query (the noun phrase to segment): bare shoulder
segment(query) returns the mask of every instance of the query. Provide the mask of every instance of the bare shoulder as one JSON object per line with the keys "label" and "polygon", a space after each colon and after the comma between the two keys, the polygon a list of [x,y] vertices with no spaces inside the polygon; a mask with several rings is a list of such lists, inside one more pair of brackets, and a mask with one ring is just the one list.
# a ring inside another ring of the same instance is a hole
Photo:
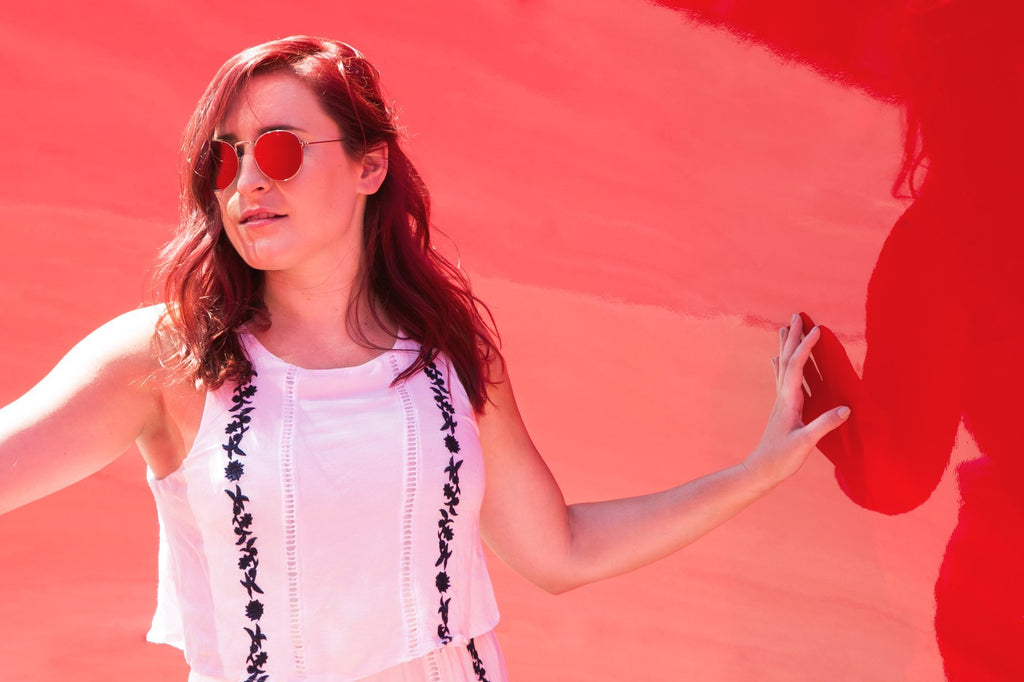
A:
{"label": "bare shoulder", "polygon": [[124,313],[104,324],[94,332],[100,342],[107,346],[114,359],[120,359],[150,370],[159,368],[159,359],[157,333],[158,324],[164,313],[164,305],[152,305]]}
{"label": "bare shoulder", "polygon": [[487,401],[482,410],[477,412],[477,419],[481,434],[481,440],[484,446],[485,457],[492,458],[498,453],[507,451],[506,444],[513,443],[517,447],[532,447],[513,392],[507,362],[501,356],[494,356],[489,360],[488,371]]}
{"label": "bare shoulder", "polygon": [[0,513],[48,494],[85,477],[110,462],[147,433],[160,430],[164,422],[161,393],[154,378],[161,367],[155,351],[155,330],[162,309],[150,307],[123,314],[96,329],[71,349],[49,374],[24,395],[0,411]]}
{"label": "bare shoulder", "polygon": [[137,373],[140,380],[160,367],[156,339],[157,322],[162,314],[163,306],[149,306],[124,313],[103,324],[78,343],[61,363],[77,367],[83,372],[94,372],[112,371],[125,377]]}
{"label": "bare shoulder", "polygon": [[170,373],[161,362],[166,343],[159,332],[160,323],[165,311],[165,305],[153,305],[124,313],[104,324],[83,340],[61,363],[67,366],[55,374],[82,386],[90,384],[99,388],[98,395],[119,398],[109,401],[103,419],[113,415],[133,415],[132,438],[150,469],[160,478],[178,467],[190,448],[201,419],[205,393]]}
{"label": "bare shoulder", "polygon": [[162,306],[150,306],[125,313],[101,325],[74,346],[57,365],[54,369],[35,389],[43,389],[55,381],[65,386],[74,385],[101,384],[121,386],[120,390],[151,388],[150,380],[160,368],[159,358],[156,350],[156,326],[162,311]]}
{"label": "bare shoulder", "polygon": [[482,409],[476,411],[477,420],[497,421],[489,418],[496,412],[507,413],[510,409],[518,412],[509,376],[507,363],[504,357],[497,353],[492,353],[488,359],[486,367],[487,387],[486,400]]}

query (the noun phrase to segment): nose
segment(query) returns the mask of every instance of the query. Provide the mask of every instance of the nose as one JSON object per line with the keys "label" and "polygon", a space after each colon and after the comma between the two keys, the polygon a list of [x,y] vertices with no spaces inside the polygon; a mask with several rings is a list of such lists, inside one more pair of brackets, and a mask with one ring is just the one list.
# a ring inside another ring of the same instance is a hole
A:
{"label": "nose", "polygon": [[237,192],[244,194],[249,194],[255,192],[265,191],[269,185],[269,181],[256,164],[251,142],[240,149],[239,167],[237,181]]}

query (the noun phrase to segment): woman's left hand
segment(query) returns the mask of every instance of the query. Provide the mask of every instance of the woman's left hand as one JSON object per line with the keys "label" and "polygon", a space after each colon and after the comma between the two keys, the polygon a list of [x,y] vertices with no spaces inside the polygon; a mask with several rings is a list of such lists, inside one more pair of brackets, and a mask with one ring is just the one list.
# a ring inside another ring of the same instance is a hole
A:
{"label": "woman's left hand", "polygon": [[838,406],[828,410],[806,425],[802,420],[805,388],[803,378],[804,367],[820,334],[817,326],[804,335],[800,315],[794,315],[790,325],[780,329],[780,355],[772,359],[776,380],[776,399],[769,416],[767,425],[758,446],[743,462],[744,466],[759,479],[772,486],[787,478],[797,471],[822,437],[842,424],[850,414],[849,406]]}

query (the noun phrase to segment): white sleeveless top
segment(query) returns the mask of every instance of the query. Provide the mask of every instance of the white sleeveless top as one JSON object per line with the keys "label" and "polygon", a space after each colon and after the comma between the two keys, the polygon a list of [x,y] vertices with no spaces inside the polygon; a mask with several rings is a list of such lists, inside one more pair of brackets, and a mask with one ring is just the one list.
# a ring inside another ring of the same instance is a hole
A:
{"label": "white sleeveless top", "polygon": [[321,370],[300,369],[272,355],[250,336],[241,337],[258,375],[246,386],[227,386],[208,393],[196,442],[179,469],[159,481],[148,473],[161,524],[158,605],[148,640],[181,647],[194,673],[226,680],[340,682],[367,676],[449,644],[462,646],[497,625],[498,613],[480,540],[479,513],[484,484],[482,455],[473,411],[463,387],[444,356],[396,387],[391,382],[417,356],[418,343],[399,339],[393,349],[358,367]]}

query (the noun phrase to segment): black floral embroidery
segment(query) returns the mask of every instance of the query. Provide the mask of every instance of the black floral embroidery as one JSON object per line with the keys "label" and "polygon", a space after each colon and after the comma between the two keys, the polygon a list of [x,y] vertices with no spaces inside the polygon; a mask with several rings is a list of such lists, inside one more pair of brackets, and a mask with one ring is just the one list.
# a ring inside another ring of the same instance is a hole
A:
{"label": "black floral embroidery", "polygon": [[436,576],[436,586],[439,592],[446,592],[450,585],[450,580],[447,574],[442,572]]}
{"label": "black floral embroidery", "polygon": [[458,442],[453,435],[447,435],[444,440],[446,447],[451,453],[456,454],[459,452],[460,448]]}
{"label": "black floral embroidery", "polygon": [[479,680],[482,682],[487,682],[486,677],[486,670],[480,657],[476,649],[474,640],[471,638],[467,644],[467,648],[472,658],[474,672]]}
{"label": "black floral embroidery", "polygon": [[228,481],[238,481],[244,473],[244,465],[240,462],[236,460],[230,460],[225,469],[225,474]]}
{"label": "black floral embroidery", "polygon": [[245,495],[239,483],[245,472],[244,465],[236,458],[247,456],[240,444],[248,430],[253,410],[252,399],[258,389],[251,383],[236,387],[232,396],[231,419],[224,431],[229,440],[222,446],[229,460],[225,468],[225,478],[235,486],[224,491],[232,501],[232,524],[240,554],[238,566],[242,573],[241,585],[245,588],[249,600],[245,607],[245,615],[253,624],[252,628],[244,628],[250,639],[250,647],[246,662],[247,682],[265,682],[270,678],[264,668],[269,657],[262,647],[267,638],[260,628],[259,622],[264,612],[264,605],[256,596],[264,593],[257,583],[259,561],[255,535],[252,529],[253,517],[244,507],[251,499]]}
{"label": "black floral embroidery", "polygon": [[[453,454],[444,472],[449,476],[443,490],[444,498],[444,508],[439,509],[440,517],[438,529],[439,556],[434,566],[441,569],[434,581],[439,592],[440,598],[438,613],[441,617],[441,622],[438,626],[437,633],[443,644],[447,644],[453,640],[448,623],[450,597],[446,597],[452,583],[447,572],[448,562],[452,555],[451,543],[454,538],[454,520],[459,502],[459,487],[458,470],[462,460],[456,463]],[[446,387],[444,378],[435,363],[431,362],[424,368],[424,372],[430,380],[435,402],[442,414],[443,420],[442,431],[447,431],[444,441],[449,452],[456,453],[459,448],[455,434],[456,422],[450,398],[450,390]]]}
{"label": "black floral embroidery", "polygon": [[246,615],[250,620],[257,621],[263,616],[263,604],[257,600],[251,600],[246,607]]}
{"label": "black floral embroidery", "polygon": [[[443,423],[439,431],[447,432],[443,440],[446,449],[451,455],[444,471],[448,479],[443,488],[443,507],[439,509],[438,533],[439,553],[435,566],[442,568],[434,579],[440,598],[438,613],[442,619],[436,632],[444,645],[453,640],[448,622],[451,597],[446,597],[452,585],[447,569],[448,562],[453,553],[454,525],[461,494],[459,472],[464,460],[454,458],[461,451],[456,435],[455,410],[451,401],[451,393],[442,374],[432,361],[422,370],[430,380],[435,403],[442,414]],[[474,672],[480,682],[487,682],[485,669],[475,647],[474,641],[470,640],[467,647],[473,661]]]}

